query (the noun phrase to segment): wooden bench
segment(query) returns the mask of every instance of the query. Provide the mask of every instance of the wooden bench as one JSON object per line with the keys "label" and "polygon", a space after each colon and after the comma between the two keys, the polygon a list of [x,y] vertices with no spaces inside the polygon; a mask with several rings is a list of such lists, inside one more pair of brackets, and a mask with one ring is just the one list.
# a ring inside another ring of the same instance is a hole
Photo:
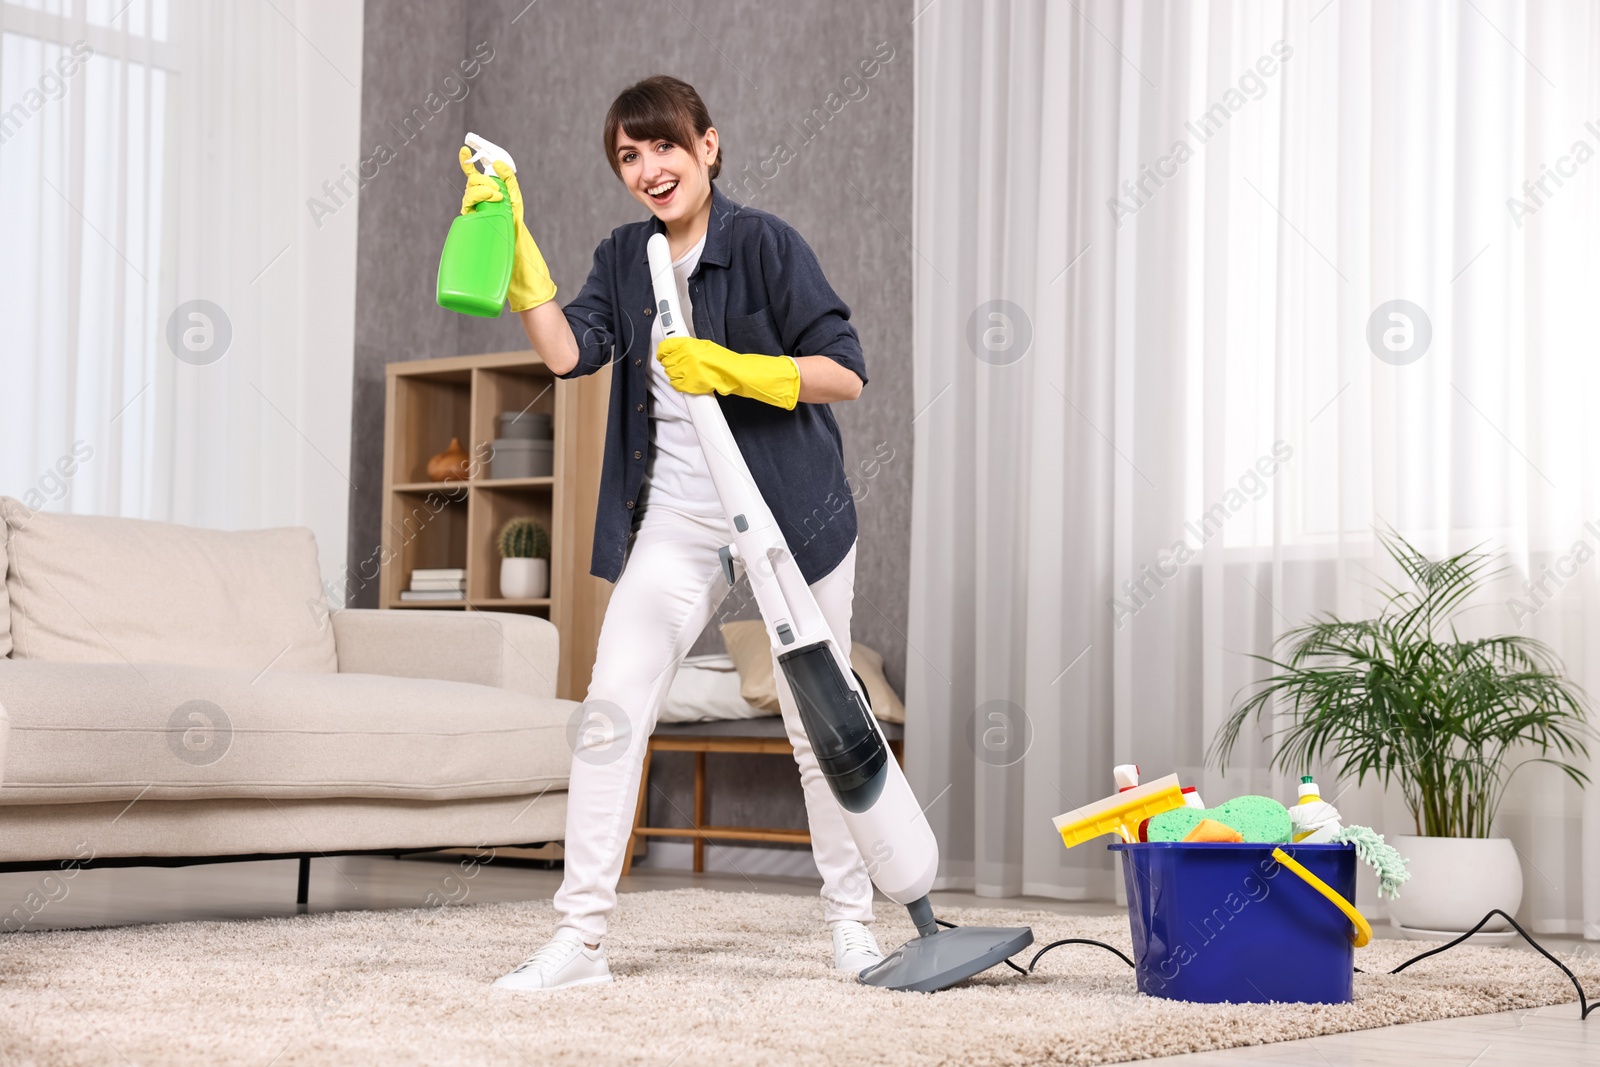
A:
{"label": "wooden bench", "polygon": [[[704,848],[707,841],[738,840],[809,844],[812,837],[806,829],[705,825],[707,792],[706,757],[708,753],[732,753],[780,755],[793,759],[793,749],[779,715],[748,719],[659,725],[650,738],[644,759],[634,824],[622,873],[630,872],[636,840],[642,837],[689,838],[693,843],[693,871],[704,871]],[[695,753],[693,818],[691,827],[655,827],[647,826],[649,778],[652,755],[659,751]],[[903,763],[903,725],[881,722],[879,724],[897,760]]]}

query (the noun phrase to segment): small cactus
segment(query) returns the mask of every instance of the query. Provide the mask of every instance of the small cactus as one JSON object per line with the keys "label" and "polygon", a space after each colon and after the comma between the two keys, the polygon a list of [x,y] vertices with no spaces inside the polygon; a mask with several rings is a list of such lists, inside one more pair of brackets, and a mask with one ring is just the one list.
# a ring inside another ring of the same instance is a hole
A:
{"label": "small cactus", "polygon": [[512,518],[501,528],[498,538],[499,551],[503,558],[549,558],[550,552],[549,534],[543,525],[532,518]]}

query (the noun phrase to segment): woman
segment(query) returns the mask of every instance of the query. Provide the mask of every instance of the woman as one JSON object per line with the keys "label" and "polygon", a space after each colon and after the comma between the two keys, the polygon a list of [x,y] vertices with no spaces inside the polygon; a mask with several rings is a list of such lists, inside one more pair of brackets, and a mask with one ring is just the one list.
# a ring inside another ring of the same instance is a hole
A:
{"label": "woman", "polygon": [[[712,185],[721,167],[720,139],[696,90],[676,78],[656,76],[629,87],[612,103],[602,133],[613,172],[653,217],[620,227],[598,246],[585,287],[564,309],[525,221],[516,177],[498,165],[513,205],[518,242],[509,299],[541,359],[561,378],[577,377],[615,363],[591,572],[616,584],[603,622],[570,777],[563,882],[553,901],[560,917],[552,940],[494,985],[515,990],[546,990],[611,981],[603,940],[631,828],[645,747],[675,672],[728,591],[717,553],[734,535],[715,492],[681,393],[716,393],[743,455],[844,653],[848,655],[857,522],[844,471],[840,436],[828,403],[856,399],[867,378],[862,352],[846,306],[829,286],[811,250],[793,229],[772,215],[735,204]],[[774,669],[784,722],[799,765],[835,966],[855,972],[883,958],[866,924],[872,920],[872,882],[806,739],[783,671]],[[665,340],[655,318],[645,242],[658,231],[667,235],[680,297],[693,336]],[[468,181],[462,210],[501,196],[492,180],[474,171],[461,150]]]}

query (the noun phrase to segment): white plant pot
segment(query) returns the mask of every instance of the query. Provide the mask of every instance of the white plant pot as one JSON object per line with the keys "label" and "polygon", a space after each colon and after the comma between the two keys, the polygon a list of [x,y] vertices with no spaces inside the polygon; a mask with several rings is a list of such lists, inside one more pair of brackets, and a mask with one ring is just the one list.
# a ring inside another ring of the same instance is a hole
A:
{"label": "white plant pot", "polygon": [[[1471,929],[1493,908],[1515,916],[1522,897],[1523,881],[1516,849],[1507,838],[1486,839],[1391,835],[1387,839],[1407,861],[1411,877],[1399,888],[1399,897],[1389,903],[1391,921],[1395,926],[1412,930],[1463,932]],[[1483,930],[1508,930],[1508,924],[1496,917]]]}
{"label": "white plant pot", "polygon": [[549,560],[542,558],[508,558],[502,559],[499,581],[501,597],[509,599],[536,598],[547,597],[549,590]]}

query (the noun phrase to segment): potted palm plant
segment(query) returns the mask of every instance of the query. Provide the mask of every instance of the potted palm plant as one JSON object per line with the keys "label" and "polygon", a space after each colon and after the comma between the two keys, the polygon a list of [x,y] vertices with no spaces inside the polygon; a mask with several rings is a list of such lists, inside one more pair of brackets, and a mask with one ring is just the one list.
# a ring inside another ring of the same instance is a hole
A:
{"label": "potted palm plant", "polygon": [[1434,561],[1390,529],[1377,536],[1410,585],[1406,589],[1385,583],[1383,607],[1378,617],[1354,622],[1324,617],[1281,635],[1285,659],[1257,656],[1274,669],[1232,714],[1213,740],[1211,759],[1222,768],[1248,719],[1286,714],[1272,768],[1297,774],[1322,761],[1361,784],[1369,776],[1398,788],[1415,823],[1415,835],[1393,835],[1390,842],[1409,860],[1410,880],[1391,910],[1391,922],[1406,930],[1464,931],[1495,907],[1514,915],[1522,895],[1522,874],[1511,841],[1494,835],[1496,813],[1512,774],[1527,762],[1551,763],[1581,787],[1589,779],[1566,758],[1586,756],[1592,735],[1582,691],[1566,680],[1555,652],[1536,639],[1515,634],[1464,640],[1453,620],[1473,594],[1502,569],[1476,548]]}
{"label": "potted palm plant", "polygon": [[499,580],[501,596],[508,599],[539,598],[548,596],[550,543],[548,530],[532,518],[519,517],[508,520],[498,534],[498,546],[502,559]]}

